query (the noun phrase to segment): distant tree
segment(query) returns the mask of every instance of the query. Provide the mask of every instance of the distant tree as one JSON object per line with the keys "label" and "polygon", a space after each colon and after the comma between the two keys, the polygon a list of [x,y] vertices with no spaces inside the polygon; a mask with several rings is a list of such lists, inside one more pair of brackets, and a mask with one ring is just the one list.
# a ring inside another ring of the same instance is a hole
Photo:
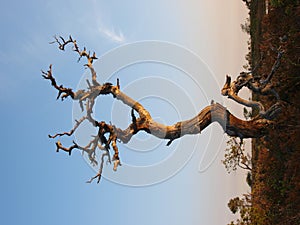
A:
{"label": "distant tree", "polygon": [[252,176],[252,171],[250,172],[248,171],[246,178],[246,183],[250,186],[248,187],[252,187],[252,181],[253,183]]}
{"label": "distant tree", "polygon": [[244,194],[242,198],[237,197],[230,200],[228,204],[229,209],[230,209],[233,214],[239,213],[240,215],[240,216],[235,222],[233,221],[232,220],[230,224],[227,225],[250,225],[251,223],[251,209],[252,211],[251,205],[252,207],[251,199],[251,195],[249,194]]}
{"label": "distant tree", "polygon": [[243,32],[248,33],[246,34],[250,34],[250,18],[248,17],[244,23],[240,25]]}
{"label": "distant tree", "polygon": [[251,0],[242,0],[242,3],[243,1],[246,5],[249,10],[251,6]]}
{"label": "distant tree", "polygon": [[[118,141],[125,144],[129,142],[134,135],[141,131],[143,131],[159,138],[168,140],[167,145],[171,145],[173,141],[185,135],[192,134],[199,134],[208,126],[215,121],[220,124],[226,134],[232,137],[238,137],[241,141],[246,138],[257,138],[266,135],[275,123],[273,120],[281,109],[278,95],[272,85],[272,78],[279,65],[283,52],[279,51],[273,67],[269,74],[260,77],[252,75],[252,71],[248,72],[242,72],[233,82],[227,74],[225,83],[220,93],[244,106],[256,109],[258,114],[250,120],[242,120],[236,117],[221,104],[213,102],[200,111],[198,115],[188,120],[178,122],[173,125],[166,125],[156,122],[146,108],[141,104],[122,92],[119,79],[117,79],[116,84],[108,83],[100,83],[97,79],[97,74],[93,66],[93,62],[97,59],[96,54],[79,47],[75,39],[70,36],[67,40],[62,37],[56,37],[52,44],[56,43],[59,49],[64,51],[68,45],[72,46],[73,51],[77,53],[79,57],[78,61],[85,57],[86,63],[84,66],[90,70],[91,76],[90,80],[87,80],[88,88],[75,91],[71,88],[66,87],[59,85],[53,75],[52,64],[47,72],[42,71],[42,75],[45,79],[50,81],[52,86],[58,91],[57,99],[64,100],[69,97],[74,101],[78,101],[81,108],[85,115],[76,121],[75,126],[69,132],[65,132],[49,135],[50,139],[66,135],[70,137],[84,121],[87,121],[97,129],[97,133],[86,146],[81,146],[74,141],[72,146],[66,147],[59,141],[56,142],[56,148],[57,152],[62,150],[71,154],[74,149],[77,149],[88,155],[91,164],[100,166],[97,174],[88,181],[91,182],[96,178],[99,183],[104,165],[104,158],[107,158],[109,162],[113,161],[115,171],[121,163],[119,155]],[[103,121],[99,121],[94,118],[93,111],[96,99],[102,95],[112,95],[113,99],[121,102],[131,109],[131,122],[126,129],[122,129],[113,124]],[[229,151],[226,165],[230,168],[243,167],[250,169],[248,156],[244,155],[241,145],[235,142],[236,139],[231,139],[236,146],[234,150]],[[274,95],[278,101],[266,110],[261,102],[243,99],[238,94],[243,87],[248,88],[251,92],[262,95]],[[96,149],[98,149],[103,153],[99,163],[96,158]],[[110,151],[111,147],[113,151],[112,156]],[[235,156],[238,158],[231,158]]]}
{"label": "distant tree", "polygon": [[222,162],[229,173],[232,171],[236,171],[237,168],[245,169],[250,171],[252,170],[251,163],[251,158],[250,154],[245,154],[245,148],[243,140],[242,142],[241,140],[239,144],[235,137],[231,137],[227,142],[227,147],[225,151],[224,161],[223,159]]}

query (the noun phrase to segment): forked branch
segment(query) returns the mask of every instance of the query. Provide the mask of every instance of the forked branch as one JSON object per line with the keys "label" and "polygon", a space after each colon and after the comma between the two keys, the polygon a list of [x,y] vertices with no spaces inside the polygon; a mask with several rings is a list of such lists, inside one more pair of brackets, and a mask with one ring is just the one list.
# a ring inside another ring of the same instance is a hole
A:
{"label": "forked branch", "polygon": [[[279,96],[272,86],[271,80],[276,71],[279,67],[282,56],[284,52],[279,50],[277,56],[276,60],[269,74],[266,79],[258,78],[253,76],[252,72],[248,73],[242,71],[235,81],[231,82],[231,77],[227,75],[225,83],[221,91],[222,95],[234,100],[238,103],[248,107],[255,108],[259,109],[259,116],[263,118],[269,119],[273,119],[276,114],[280,111]],[[263,95],[274,95],[278,101],[266,111],[264,107],[261,102],[248,100],[241,98],[238,94],[243,87],[247,88],[251,91],[258,94]]]}

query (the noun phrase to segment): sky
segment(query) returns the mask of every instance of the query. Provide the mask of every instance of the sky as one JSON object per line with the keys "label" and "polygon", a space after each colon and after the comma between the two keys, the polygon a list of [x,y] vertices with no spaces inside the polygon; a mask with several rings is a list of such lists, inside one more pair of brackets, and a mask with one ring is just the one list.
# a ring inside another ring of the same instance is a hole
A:
{"label": "sky", "polygon": [[[53,72],[58,82],[75,89],[84,86],[89,74],[82,63],[76,63],[77,57],[70,49],[64,52],[59,51],[56,46],[48,44],[53,40],[53,35],[72,36],[77,39],[78,44],[96,52],[100,59],[94,64],[101,82],[116,82],[116,78],[120,78],[122,90],[146,106],[157,121],[168,124],[194,116],[213,99],[223,104],[240,117],[243,109],[220,96],[220,89],[227,73],[234,77],[242,71],[242,66],[246,63],[244,57],[247,52],[247,35],[241,32],[240,24],[244,22],[248,13],[241,1],[215,0],[197,0],[107,1],[88,0],[84,1],[33,1],[12,1],[1,2],[0,25],[0,97],[1,143],[2,155],[0,159],[1,183],[0,224],[50,224],[95,224],[130,225],[197,224],[212,225],[229,223],[234,217],[227,208],[228,199],[249,191],[243,171],[228,174],[221,162],[226,146],[226,137],[219,125],[213,124],[199,135],[185,137],[166,147],[166,142],[141,133],[127,145],[119,143],[122,165],[115,174],[110,165],[106,167],[100,184],[85,182],[96,173],[79,152],[74,152],[71,157],[63,152],[55,153],[55,141],[48,139],[48,134],[68,130],[79,115],[78,106],[68,99],[63,102],[55,100],[57,94],[47,81],[42,80],[41,69],[47,71],[49,64],[53,64]],[[95,114],[99,119],[113,122],[122,127],[128,125],[130,109],[106,96],[97,102]],[[89,139],[93,131],[85,124],[76,134],[74,138],[83,143]],[[67,145],[74,139],[62,139]]]}

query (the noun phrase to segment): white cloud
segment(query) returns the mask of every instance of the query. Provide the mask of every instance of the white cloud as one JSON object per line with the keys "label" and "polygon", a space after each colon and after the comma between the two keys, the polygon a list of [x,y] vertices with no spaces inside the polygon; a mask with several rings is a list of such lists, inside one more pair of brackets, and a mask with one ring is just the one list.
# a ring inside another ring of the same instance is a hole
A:
{"label": "white cloud", "polygon": [[[101,36],[109,40],[110,41],[117,43],[122,43],[126,42],[126,39],[124,35],[120,29],[115,29],[115,25],[107,25],[112,23],[108,22],[110,21],[112,15],[110,13],[109,7],[107,8],[106,4],[99,3],[99,1],[93,0],[91,0],[93,8],[92,12],[94,20],[95,21],[96,21],[95,25],[97,26],[97,32],[99,32]],[[105,8],[107,10],[102,10]]]}
{"label": "white cloud", "polygon": [[103,36],[104,36],[114,42],[120,43],[124,43],[125,42],[125,38],[122,32],[120,31],[117,32],[113,29],[108,29],[105,27],[101,26],[99,30]]}

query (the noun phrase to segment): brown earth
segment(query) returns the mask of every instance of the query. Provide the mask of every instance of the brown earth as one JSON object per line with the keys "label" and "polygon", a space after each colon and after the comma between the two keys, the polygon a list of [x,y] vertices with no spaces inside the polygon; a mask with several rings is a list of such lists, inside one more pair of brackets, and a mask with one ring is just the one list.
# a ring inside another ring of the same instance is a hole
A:
{"label": "brown earth", "polygon": [[[300,224],[300,110],[300,8],[299,1],[271,1],[273,4],[269,6],[269,13],[265,15],[265,1],[256,0],[251,2],[250,14],[251,28],[251,52],[253,66],[258,62],[261,54],[263,55],[262,62],[255,75],[260,75],[266,77],[270,71],[277,55],[276,49],[279,48],[285,52],[279,68],[272,79],[274,86],[280,97],[282,105],[282,111],[269,133],[266,137],[253,140],[252,155],[253,159],[252,182],[252,224],[259,224],[270,225],[276,224],[295,225]],[[277,101],[274,97],[253,95],[252,99],[261,101],[268,108]]]}

